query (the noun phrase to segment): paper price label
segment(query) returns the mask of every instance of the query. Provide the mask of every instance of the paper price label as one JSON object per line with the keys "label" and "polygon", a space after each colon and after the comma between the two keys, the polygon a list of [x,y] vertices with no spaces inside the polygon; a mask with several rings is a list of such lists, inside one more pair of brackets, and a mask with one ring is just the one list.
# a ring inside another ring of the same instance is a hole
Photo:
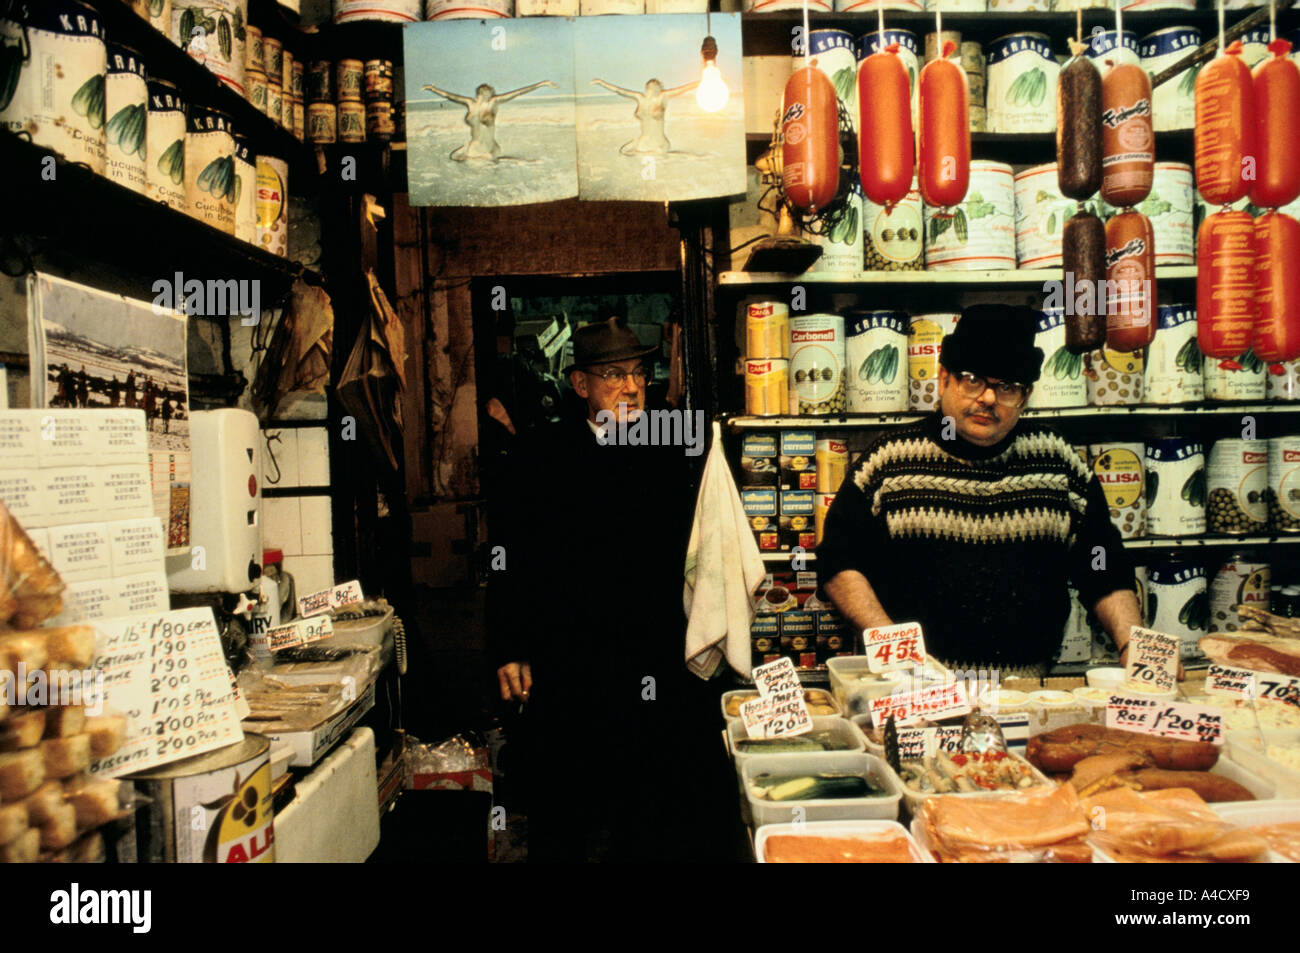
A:
{"label": "paper price label", "polygon": [[778,693],[745,702],[740,706],[741,716],[744,721],[748,735],[753,738],[769,738],[802,735],[812,730],[812,722],[800,689],[797,693]]}
{"label": "paper price label", "polygon": [[873,727],[880,727],[892,716],[900,726],[910,724],[922,719],[937,719],[950,716],[967,714],[971,711],[963,682],[954,681],[938,686],[933,686],[913,691],[895,693],[870,700],[870,711]]}
{"label": "paper price label", "polygon": [[295,620],[286,625],[269,630],[267,637],[268,648],[272,653],[286,649],[303,645],[331,637],[333,633],[332,620],[327,616],[318,616]]}
{"label": "paper price label", "polygon": [[1270,673],[1254,673],[1256,697],[1260,699],[1270,699],[1282,702],[1294,707],[1300,708],[1300,678]]}
{"label": "paper price label", "polygon": [[900,762],[915,761],[931,756],[930,747],[933,729],[921,728],[901,728],[897,730],[899,755]]}
{"label": "paper price label", "polygon": [[870,673],[877,674],[925,664],[926,655],[921,626],[917,623],[904,623],[877,628],[864,629],[863,640]]}
{"label": "paper price label", "polygon": [[339,585],[303,596],[298,599],[298,611],[300,616],[306,617],[319,614],[345,606],[362,602],[364,598],[359,582],[353,580]]}
{"label": "paper price label", "polygon": [[760,698],[765,698],[775,692],[784,692],[801,687],[792,660],[788,657],[783,657],[770,663],[754,668],[751,674]]}
{"label": "paper price label", "polygon": [[360,603],[365,600],[358,580],[353,580],[334,587],[331,593],[331,608],[338,608],[348,605]]}
{"label": "paper price label", "polygon": [[932,755],[941,751],[951,753],[957,753],[960,749],[962,730],[960,726],[941,726],[932,729],[934,740]]}
{"label": "paper price label", "polygon": [[1255,688],[1255,675],[1253,671],[1214,664],[1208,670],[1205,686],[1207,692],[1226,694],[1248,698]]}
{"label": "paper price label", "polygon": [[1106,716],[1106,727],[1116,728],[1133,731],[1144,731],[1157,704],[1157,699],[1135,698],[1112,694],[1108,702]]}
{"label": "paper price label", "polygon": [[300,616],[305,617],[327,612],[331,607],[332,588],[303,596],[298,599],[298,612]]}
{"label": "paper price label", "polygon": [[1211,707],[1150,699],[1137,699],[1113,694],[1107,708],[1106,726],[1162,737],[1223,745],[1225,728],[1222,710]]}
{"label": "paper price label", "polygon": [[1127,678],[1139,684],[1151,686],[1155,691],[1169,691],[1175,688],[1177,681],[1177,672],[1181,650],[1181,641],[1178,637],[1136,626],[1132,626],[1126,670]]}

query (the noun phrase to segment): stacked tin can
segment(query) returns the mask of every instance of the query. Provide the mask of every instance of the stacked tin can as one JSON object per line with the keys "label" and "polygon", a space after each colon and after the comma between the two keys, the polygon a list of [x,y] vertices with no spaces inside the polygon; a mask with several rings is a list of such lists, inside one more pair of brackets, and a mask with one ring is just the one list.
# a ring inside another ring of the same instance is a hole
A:
{"label": "stacked tin can", "polygon": [[363,72],[363,90],[365,101],[365,129],[368,139],[388,142],[393,138],[395,129],[393,101],[394,87],[392,61],[375,59],[366,61]]}
{"label": "stacked tin can", "polygon": [[344,143],[359,143],[365,141],[365,108],[362,97],[364,70],[364,61],[353,59],[340,59],[335,66],[335,78],[337,109],[337,131],[338,141]]}
{"label": "stacked tin can", "polygon": [[306,139],[317,144],[326,144],[336,142],[338,137],[338,117],[333,95],[334,76],[333,65],[328,59],[311,62],[304,75],[304,91],[307,102],[306,109]]}

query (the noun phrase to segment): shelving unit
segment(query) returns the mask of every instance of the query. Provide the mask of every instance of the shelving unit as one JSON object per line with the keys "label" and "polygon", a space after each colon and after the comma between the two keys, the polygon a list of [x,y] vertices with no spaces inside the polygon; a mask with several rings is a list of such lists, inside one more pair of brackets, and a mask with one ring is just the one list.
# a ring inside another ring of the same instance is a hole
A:
{"label": "shelving unit", "polygon": [[[1121,418],[1166,417],[1171,414],[1200,415],[1300,415],[1300,405],[1284,403],[1258,404],[1232,404],[1146,405],[1096,407],[1091,406],[1053,409],[1028,409],[1021,416],[1028,419],[1088,418],[1097,416]],[[789,416],[760,417],[741,415],[723,417],[724,422],[732,431],[796,429],[873,429],[911,424],[924,419],[928,415],[919,413],[895,414],[852,414],[834,417]]]}
{"label": "shelving unit", "polygon": [[[736,288],[807,284],[846,286],[859,284],[890,285],[1006,286],[1023,286],[1028,288],[1048,282],[1060,280],[1060,268],[957,271],[953,270],[776,273],[772,272],[726,271],[719,273],[718,282],[721,287]],[[1195,281],[1197,267],[1191,266],[1161,266],[1156,269],[1156,281]]]}

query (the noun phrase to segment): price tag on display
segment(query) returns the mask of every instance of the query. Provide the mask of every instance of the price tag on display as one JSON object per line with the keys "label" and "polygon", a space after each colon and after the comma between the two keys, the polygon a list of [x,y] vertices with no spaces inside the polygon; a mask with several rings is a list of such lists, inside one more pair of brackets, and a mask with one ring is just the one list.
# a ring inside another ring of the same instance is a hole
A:
{"label": "price tag on display", "polygon": [[1255,689],[1255,675],[1253,671],[1214,664],[1208,670],[1205,686],[1207,692],[1226,694],[1248,698]]}
{"label": "price tag on display", "polygon": [[899,725],[906,725],[922,719],[937,719],[950,716],[967,714],[971,711],[963,683],[958,680],[941,685],[928,687],[908,692],[896,692],[869,701],[873,727],[880,727],[892,715]]}
{"label": "price tag on display", "polygon": [[327,616],[316,616],[296,620],[286,625],[277,627],[269,631],[267,637],[268,648],[272,653],[328,638],[333,635],[332,620]]}
{"label": "price tag on display", "polygon": [[926,659],[926,655],[921,626],[917,623],[904,623],[877,628],[863,630],[863,640],[870,673],[876,674],[923,665]]}
{"label": "price tag on display", "polygon": [[752,676],[760,697],[741,704],[740,712],[749,737],[762,738],[799,735],[812,731],[812,722],[805,703],[803,688],[799,681],[792,661],[786,656],[773,662],[753,669]]}
{"label": "price tag on display", "polygon": [[1128,679],[1139,684],[1149,686],[1156,691],[1166,692],[1175,689],[1177,682],[1177,672],[1181,650],[1181,641],[1178,637],[1133,625],[1131,629],[1126,675]]}
{"label": "price tag on display", "polygon": [[1162,737],[1223,745],[1225,728],[1222,710],[1212,707],[1152,699],[1141,699],[1112,695],[1107,708],[1106,726]]}
{"label": "price tag on display", "polygon": [[353,580],[334,587],[331,594],[331,608],[335,609],[362,602],[364,597],[358,580]]}
{"label": "price tag on display", "polygon": [[1106,714],[1106,727],[1146,733],[1151,733],[1147,729],[1158,700],[1150,698],[1135,698],[1116,694],[1112,694],[1109,699]]}
{"label": "price tag on display", "polygon": [[942,751],[950,753],[956,753],[960,750],[960,746],[962,730],[960,726],[943,726],[932,729],[934,740],[932,755]]}
{"label": "price tag on display", "polygon": [[94,667],[102,673],[102,704],[104,713],[124,715],[127,720],[126,741],[113,755],[93,762],[90,771],[97,776],[113,778],[196,755],[240,741],[243,737],[237,707],[237,692],[221,646],[215,620],[209,608],[194,608],[171,612],[95,621],[98,632]]}
{"label": "price tag on display", "polygon": [[1255,687],[1255,694],[1258,699],[1270,699],[1284,703],[1294,707],[1300,708],[1300,678],[1270,673],[1254,673]]}
{"label": "price tag on display", "polygon": [[339,585],[303,596],[298,599],[298,611],[300,616],[305,617],[316,615],[345,606],[362,602],[364,598],[359,582],[353,580]]}
{"label": "price tag on display", "polygon": [[919,761],[926,757],[931,756],[931,741],[933,734],[933,729],[921,728],[901,728],[897,730],[899,757],[900,761]]}

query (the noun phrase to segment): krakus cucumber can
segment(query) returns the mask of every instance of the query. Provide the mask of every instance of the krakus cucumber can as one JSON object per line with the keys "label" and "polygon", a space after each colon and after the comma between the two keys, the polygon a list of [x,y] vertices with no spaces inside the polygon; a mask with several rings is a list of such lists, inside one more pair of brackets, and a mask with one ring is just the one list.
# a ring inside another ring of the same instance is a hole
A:
{"label": "krakus cucumber can", "polygon": [[191,215],[228,234],[234,235],[236,228],[236,197],[237,181],[235,173],[234,142],[230,118],[223,112],[201,105],[191,104],[187,122],[185,173],[187,207]]}
{"label": "krakus cucumber can", "polygon": [[[1195,109],[1194,89],[1199,69],[1189,68],[1154,89],[1152,98],[1153,126],[1156,132],[1193,128]],[[1184,58],[1201,45],[1201,32],[1192,26],[1172,26],[1155,32],[1142,38],[1139,44],[1139,51],[1142,67],[1154,76]]]}
{"label": "krakus cucumber can", "polygon": [[9,0],[0,6],[0,125],[13,133],[27,136],[37,145],[53,150],[69,161],[83,163],[98,174],[105,172],[106,47],[99,13],[86,4],[69,0],[20,1]]}
{"label": "krakus cucumber can", "polygon": [[134,49],[110,41],[107,50],[107,63],[105,87],[106,176],[112,180],[137,192],[146,192],[146,167],[147,89],[145,64]]}
{"label": "krakus cucumber can", "polygon": [[246,48],[248,13],[248,0],[172,0],[171,38],[194,59],[203,65],[221,81],[245,97]]}
{"label": "krakus cucumber can", "polygon": [[[813,65],[827,76],[836,92],[837,98],[843,105],[850,119],[851,126],[856,130],[857,116],[857,56],[855,39],[848,31],[836,29],[812,29],[809,34],[809,52]],[[805,64],[805,58],[801,50],[793,59],[792,69],[801,69]]]}
{"label": "krakus cucumber can", "polygon": [[1200,442],[1178,437],[1149,441],[1146,445],[1146,535],[1172,537],[1203,535],[1206,530],[1205,504],[1207,485],[1204,448]]}
{"label": "krakus cucumber can", "polygon": [[176,210],[185,211],[187,207],[185,187],[186,129],[185,104],[176,85],[164,80],[148,80],[148,104],[146,147],[146,195]]}
{"label": "krakus cucumber can", "polygon": [[987,48],[987,72],[986,103],[989,132],[1020,133],[1054,131],[1056,126],[1056,86],[1060,68],[1053,54],[1049,37],[1040,33],[1017,33],[994,40]]}
{"label": "krakus cucumber can", "polygon": [[1198,640],[1206,634],[1209,618],[1209,609],[1206,574],[1204,566],[1183,562],[1169,562],[1148,566],[1146,599],[1149,628],[1181,638],[1182,659],[1187,659],[1200,655]]}
{"label": "krakus cucumber can", "polygon": [[1086,406],[1088,401],[1087,381],[1083,374],[1084,360],[1082,355],[1073,354],[1066,348],[1065,319],[1064,309],[1054,308],[1040,311],[1036,328],[1035,343],[1046,355],[1039,380],[1033,386],[1027,404],[1029,408],[1057,408]]}
{"label": "krakus cucumber can", "polygon": [[848,412],[904,413],[908,408],[908,373],[907,342],[909,318],[903,311],[865,311],[851,310],[845,314]]}
{"label": "krakus cucumber can", "polygon": [[1188,304],[1170,304],[1157,307],[1157,331],[1147,353],[1145,368],[1145,399],[1149,404],[1171,405],[1201,401],[1204,396],[1202,369],[1203,358],[1198,345],[1195,308]]}

